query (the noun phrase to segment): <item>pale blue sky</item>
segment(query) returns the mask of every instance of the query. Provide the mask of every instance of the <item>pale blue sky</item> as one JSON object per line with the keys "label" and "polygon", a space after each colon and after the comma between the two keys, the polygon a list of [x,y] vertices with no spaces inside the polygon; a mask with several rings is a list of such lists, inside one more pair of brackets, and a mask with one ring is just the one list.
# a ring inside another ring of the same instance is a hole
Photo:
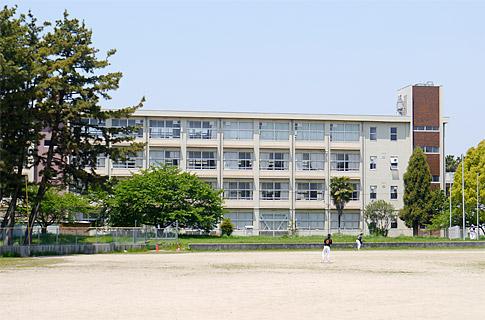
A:
{"label": "pale blue sky", "polygon": [[68,9],[72,16],[82,19],[93,29],[95,45],[103,51],[114,47],[119,51],[112,60],[112,70],[121,70],[124,75],[120,88],[108,106],[134,105],[144,95],[147,109],[282,112],[364,114],[395,114],[396,89],[409,84],[431,81],[444,87],[444,114],[450,117],[446,153],[459,154],[485,138],[485,101],[484,97],[485,55],[485,1],[142,1],[79,1],[2,1],[8,4],[18,3],[21,12],[31,9],[37,18],[52,20],[60,18],[64,9]]}

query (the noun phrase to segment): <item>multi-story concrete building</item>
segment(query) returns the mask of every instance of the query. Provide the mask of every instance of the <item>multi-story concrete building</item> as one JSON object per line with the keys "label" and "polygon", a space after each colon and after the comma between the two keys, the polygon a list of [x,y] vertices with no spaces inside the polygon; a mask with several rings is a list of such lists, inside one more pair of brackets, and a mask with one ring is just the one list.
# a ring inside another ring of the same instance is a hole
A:
{"label": "multi-story concrete building", "polygon": [[[427,155],[435,184],[443,183],[443,127],[446,120],[441,116],[439,87],[427,85],[414,85],[398,91],[398,116],[255,113],[162,111],[142,110],[136,112],[132,118],[108,120],[106,126],[140,125],[140,130],[136,134],[136,141],[146,142],[145,150],[127,161],[115,163],[103,158],[98,159],[98,173],[115,177],[125,177],[156,163],[168,163],[194,173],[215,187],[224,189],[225,208],[236,227],[236,234],[279,234],[294,230],[301,234],[312,234],[332,232],[338,228],[337,214],[330,198],[329,187],[331,177],[348,176],[354,185],[352,199],[346,206],[341,221],[341,227],[344,232],[359,232],[367,229],[363,220],[363,209],[370,201],[382,199],[392,203],[397,210],[403,207],[403,175],[414,146],[421,146]],[[406,234],[410,232],[399,219],[392,224],[390,234]]]}

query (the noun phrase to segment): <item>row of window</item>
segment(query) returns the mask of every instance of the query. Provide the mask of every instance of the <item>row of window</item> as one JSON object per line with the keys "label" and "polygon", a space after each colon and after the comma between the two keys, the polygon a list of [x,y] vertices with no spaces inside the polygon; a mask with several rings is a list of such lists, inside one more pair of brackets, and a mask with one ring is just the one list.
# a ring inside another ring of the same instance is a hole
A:
{"label": "row of window", "polygon": [[[197,151],[188,151],[187,158],[187,169],[203,170],[216,169],[217,165],[217,151],[209,151],[199,150]],[[253,169],[253,152],[243,151],[229,151],[223,153],[223,161],[224,169],[231,170],[249,170]],[[297,152],[295,157],[296,161],[296,170],[303,171],[324,170],[325,162],[325,153],[317,151],[315,152]],[[260,152],[260,170],[289,170],[289,152],[271,152]],[[359,171],[360,165],[360,155],[357,153],[344,153],[340,152],[331,154],[331,170],[336,171]],[[150,165],[165,164],[178,166],[180,161],[180,152],[173,150],[166,150],[154,149],[150,151],[149,161]],[[131,156],[125,161],[120,161],[112,163],[114,168],[141,168],[143,165],[143,155],[140,151],[136,156]],[[98,168],[105,167],[105,158],[101,156],[98,160]]]}
{"label": "row of window", "polygon": [[[263,231],[288,231],[290,213],[284,210],[278,211],[269,211],[261,210],[259,217],[260,229]],[[297,210],[295,213],[296,227],[300,230],[324,230],[325,226],[325,212],[317,210],[305,211],[307,210]],[[234,225],[236,230],[243,230],[248,227],[252,227],[254,223],[254,213],[250,210],[233,210],[225,214],[225,217],[230,219]],[[359,229],[360,225],[360,213],[356,212],[344,212],[341,217],[341,221],[340,225],[341,229]],[[338,229],[338,214],[332,211],[330,218],[330,228],[334,229]]]}
{"label": "row of window", "polygon": [[[150,138],[171,139],[177,139],[181,137],[181,121],[173,119],[166,119],[162,120],[149,120],[149,124],[148,133]],[[222,126],[222,131],[224,135],[224,139],[233,140],[252,140],[254,133],[254,122],[250,121],[223,121]],[[189,139],[216,139],[218,130],[216,121],[212,120],[192,120],[187,122],[187,133]],[[259,122],[259,132],[261,140],[288,140],[290,133],[290,125],[288,122],[269,121],[265,122]],[[352,123],[332,123],[330,126],[330,140],[336,142],[358,142],[360,138],[360,125]],[[295,140],[320,141],[324,140],[325,132],[324,127],[324,123],[312,122],[296,122],[294,129]],[[138,129],[133,135],[137,137],[143,137],[143,127],[144,121],[140,119],[111,119],[111,127],[138,127]],[[90,127],[89,125],[96,125],[102,127],[106,126],[106,122],[95,119],[82,119],[86,126],[85,131],[97,136],[101,136],[101,130],[99,129]],[[397,141],[397,126],[390,128],[390,140]],[[377,140],[377,127],[370,127],[370,140]]]}

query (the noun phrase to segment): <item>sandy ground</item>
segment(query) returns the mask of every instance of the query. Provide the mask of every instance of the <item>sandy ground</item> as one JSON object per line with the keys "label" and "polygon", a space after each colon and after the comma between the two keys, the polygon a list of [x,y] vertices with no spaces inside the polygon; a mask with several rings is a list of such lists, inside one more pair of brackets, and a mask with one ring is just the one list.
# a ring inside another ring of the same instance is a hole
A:
{"label": "sandy ground", "polygon": [[0,319],[279,319],[485,319],[485,250],[417,250],[391,251],[332,251],[332,263],[322,265],[318,251],[197,253],[165,254],[160,253],[132,254],[84,255],[55,258],[59,263],[17,268],[4,266],[0,271]]}

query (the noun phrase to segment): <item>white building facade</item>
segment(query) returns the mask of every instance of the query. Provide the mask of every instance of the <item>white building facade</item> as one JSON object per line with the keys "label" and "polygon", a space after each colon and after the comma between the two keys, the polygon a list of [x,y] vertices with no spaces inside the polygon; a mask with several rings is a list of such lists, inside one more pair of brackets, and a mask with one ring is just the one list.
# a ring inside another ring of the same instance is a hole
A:
{"label": "white building facade", "polygon": [[[136,134],[136,141],[146,143],[145,150],[127,161],[118,164],[103,158],[98,159],[98,173],[114,177],[126,177],[154,164],[167,163],[196,174],[216,188],[223,189],[224,205],[227,211],[226,216],[230,218],[236,227],[235,234],[265,234],[274,235],[292,233],[303,235],[332,233],[338,230],[338,216],[330,197],[330,178],[340,176],[348,176],[355,187],[352,199],[345,207],[341,222],[341,232],[354,234],[367,231],[362,211],[369,202],[381,199],[393,204],[397,211],[403,206],[402,198],[404,189],[403,176],[413,149],[411,138],[411,116],[376,116],[248,113],[160,111],[142,110],[136,112],[131,119],[108,120],[105,125],[109,126],[138,124],[142,127]],[[390,235],[410,234],[410,230],[399,220],[392,223]]]}

